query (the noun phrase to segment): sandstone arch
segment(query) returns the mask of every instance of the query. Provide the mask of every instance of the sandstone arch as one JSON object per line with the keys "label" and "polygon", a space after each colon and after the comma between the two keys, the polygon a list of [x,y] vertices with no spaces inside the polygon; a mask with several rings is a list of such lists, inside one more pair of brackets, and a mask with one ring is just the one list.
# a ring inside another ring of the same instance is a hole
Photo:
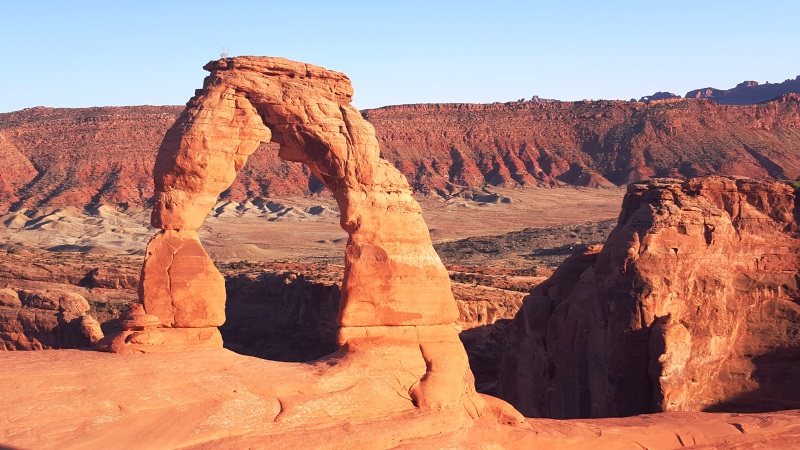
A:
{"label": "sandstone arch", "polygon": [[151,327],[133,326],[107,348],[113,351],[155,351],[174,348],[219,347],[223,344],[216,328],[224,322],[225,282],[200,244],[195,230],[199,228],[221,192],[229,187],[251,153],[270,139],[280,144],[280,157],[306,164],[333,194],[341,210],[341,226],[349,234],[341,301],[339,342],[345,350],[340,356],[369,346],[405,348],[398,352],[423,364],[405,390],[418,406],[439,408],[475,398],[471,372],[455,323],[459,315],[450,288],[449,277],[432,244],[419,207],[404,176],[380,156],[373,128],[350,103],[354,89],[344,74],[280,58],[240,57],[216,60],[203,67],[211,72],[163,141],[154,170],[156,192],[151,223],[162,230],[148,245],[140,286],[140,297],[146,313],[129,319],[129,324],[150,323]]}

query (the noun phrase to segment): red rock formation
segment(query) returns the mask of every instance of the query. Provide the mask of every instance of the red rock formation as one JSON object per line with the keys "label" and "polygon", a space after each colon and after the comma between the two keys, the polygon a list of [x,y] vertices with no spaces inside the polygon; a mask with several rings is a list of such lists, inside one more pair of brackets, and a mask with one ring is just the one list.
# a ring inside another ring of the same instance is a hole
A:
{"label": "red rock formation", "polygon": [[96,320],[86,315],[90,307],[86,299],[80,295],[72,292],[56,290],[2,288],[0,292],[0,350],[37,350],[45,348],[70,348],[89,347],[97,342],[103,335]]}
{"label": "red rock formation", "polygon": [[[127,207],[143,207],[153,196],[153,161],[166,132],[175,122],[182,108],[177,106],[137,106],[72,109],[60,108],[34,108],[0,115],[0,157],[9,163],[8,170],[0,174],[0,211],[43,206],[85,206],[96,203]],[[226,195],[236,200],[280,194],[299,194],[308,192],[309,173],[303,166],[284,162],[277,157],[277,144],[265,144],[258,152],[259,156],[249,163]]]}
{"label": "red rock formation", "polygon": [[365,111],[364,116],[375,125],[384,157],[394,162],[419,191],[446,194],[486,183],[507,186],[566,183],[591,186],[613,184],[621,185],[652,177],[691,177],[718,174],[760,178],[793,179],[800,174],[800,161],[795,154],[800,141],[800,95],[793,94],[773,102],[749,106],[723,106],[708,101],[686,100],[663,100],[646,103],[610,101],[563,102],[546,104],[525,103],[409,105],[394,106]]}
{"label": "red rock formation", "polygon": [[192,230],[186,231],[169,230],[153,237],[148,246],[139,287],[139,296],[148,312],[158,317],[162,325],[169,327],[186,328],[218,327],[225,322],[225,281],[203,248],[196,233]]}
{"label": "red rock formation", "polygon": [[10,147],[16,150],[14,161],[18,169],[0,174],[0,184],[11,184],[16,190],[13,197],[0,197],[0,210],[27,208],[46,205],[82,207],[93,202],[136,205],[153,196],[152,184],[150,174],[155,151],[166,130],[175,120],[178,107],[144,107],[70,109],[36,108],[0,115],[0,153],[6,153]]}
{"label": "red rock formation", "polygon": [[21,200],[17,195],[29,182],[35,178],[37,174],[36,170],[29,160],[4,135],[0,133],[0,158],[4,163],[5,168],[0,176],[0,208],[4,205],[11,205]]}
{"label": "red rock formation", "polygon": [[[654,101],[647,103],[610,101],[539,103],[531,102],[479,105],[455,104],[393,106],[363,112],[374,126],[384,157],[401,170],[417,192],[447,195],[484,184],[527,185],[569,183],[590,186],[627,183],[651,176],[739,175],[758,178],[795,179],[800,173],[796,149],[800,144],[800,98],[795,94],[778,100],[752,106],[727,106],[704,100]],[[153,196],[152,165],[161,139],[177,117],[180,107],[138,107],[71,109],[34,108],[0,115],[0,154],[13,168],[0,174],[0,210],[46,206],[84,206],[97,202],[140,207]],[[323,189],[318,181],[309,181],[310,171],[303,165],[290,164],[278,158],[276,144],[265,144],[249,160],[222,198],[240,201],[249,198],[302,194]]]}
{"label": "red rock formation", "polygon": [[[224,321],[224,283],[200,244],[194,232],[258,146],[271,138],[281,145],[280,157],[305,164],[332,193],[340,208],[342,228],[349,234],[338,321],[342,360],[364,358],[372,366],[375,352],[387,352],[379,370],[392,373],[416,374],[410,385],[392,375],[400,390],[420,408],[436,410],[461,405],[475,418],[492,409],[476,394],[466,355],[455,325],[458,315],[447,271],[434,250],[419,207],[404,176],[381,157],[372,126],[350,104],[353,91],[347,76],[315,66],[276,58],[240,57],[210,62],[205,68],[212,73],[163,140],[154,171],[156,190],[151,224],[164,230],[149,243],[139,291],[147,315],[158,316],[160,328],[138,331],[132,327],[100,347],[115,352],[172,350],[194,347],[222,347],[216,327]],[[346,391],[329,392],[325,401],[334,402]],[[508,417],[521,422],[518,412],[506,408]],[[123,322],[146,322],[139,313]]]}
{"label": "red rock formation", "polygon": [[797,221],[799,201],[793,188],[784,184],[713,177],[686,181],[662,180],[630,185],[619,219],[605,246],[574,254],[547,281],[534,288],[514,320],[500,381],[500,395],[528,416],[562,418],[619,416],[650,412],[713,409],[732,410],[798,408],[800,401],[796,388],[800,375],[795,362],[800,355],[800,293],[799,289],[800,249]]}
{"label": "red rock formation", "polygon": [[[71,350],[35,352],[0,352],[0,403],[3,407],[0,428],[3,445],[14,448],[41,449],[72,447],[158,449],[235,449],[250,448],[382,450],[395,449],[614,449],[643,448],[662,450],[687,448],[772,450],[797,447],[797,436],[800,431],[800,411],[760,414],[666,413],[617,419],[559,421],[546,419],[527,419],[530,430],[484,421],[470,422],[462,410],[431,411],[405,410],[401,396],[363,397],[364,389],[354,388],[350,395],[328,409],[319,402],[309,402],[303,410],[291,410],[298,398],[313,398],[320,385],[319,365],[282,363],[241,356],[225,350],[185,352],[166,354],[117,355]],[[370,367],[350,367],[367,371]],[[46,414],[31,414],[46,409]]]}
{"label": "red rock formation", "polygon": [[[277,361],[311,361],[332,353],[337,349],[338,317],[343,267],[304,263],[260,263],[253,267],[245,268],[235,262],[221,265],[221,270],[226,279],[225,324],[219,328],[226,347],[239,353]],[[57,327],[38,327],[43,322],[32,320],[18,321],[17,317],[35,317],[52,313],[17,303],[0,305],[0,316],[8,315],[8,320],[0,319],[0,348],[24,350],[87,347],[86,335],[102,336],[97,333],[100,324],[111,336],[120,328],[130,331],[146,331],[120,323],[120,316],[129,316],[128,305],[136,306],[141,264],[140,258],[99,258],[81,253],[19,250],[12,253],[0,252],[0,285],[12,286],[11,291],[28,290],[71,292],[86,298],[93,307],[79,322],[85,329]],[[453,294],[459,311],[458,325],[462,330],[459,336],[466,349],[479,392],[491,393],[497,381],[497,371],[505,340],[503,329],[519,308],[524,293],[516,291],[527,283],[521,279],[506,279],[502,271],[495,275],[477,274],[465,267],[451,273]],[[114,342],[104,341],[104,345],[124,348],[124,342],[132,333],[123,333],[123,338]],[[36,342],[36,346],[19,345],[19,335],[29,336],[25,342]],[[161,324],[155,316],[154,326]],[[0,288],[0,303],[4,297]],[[2,306],[16,306],[6,310]]]}

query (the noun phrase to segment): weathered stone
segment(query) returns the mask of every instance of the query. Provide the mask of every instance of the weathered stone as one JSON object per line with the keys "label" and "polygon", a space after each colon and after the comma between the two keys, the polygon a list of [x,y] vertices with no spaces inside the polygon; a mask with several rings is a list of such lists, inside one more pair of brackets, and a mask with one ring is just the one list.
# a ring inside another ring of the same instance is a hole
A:
{"label": "weathered stone", "polygon": [[72,292],[65,292],[57,293],[59,305],[58,310],[62,313],[64,320],[68,321],[76,318],[83,317],[90,308],[88,301],[82,295]]}
{"label": "weathered stone", "polygon": [[[153,226],[165,230],[149,243],[141,280],[140,297],[147,313],[158,317],[162,325],[186,332],[218,326],[224,322],[224,282],[198,241],[195,231],[253,152],[271,138],[280,145],[280,158],[303,163],[332,192],[341,212],[341,226],[348,234],[338,322],[341,326],[339,341],[348,349],[358,342],[374,342],[375,333],[381,342],[413,347],[428,368],[410,387],[409,395],[421,409],[434,409],[470,404],[478,411],[487,408],[476,394],[467,358],[454,324],[459,316],[446,269],[433,248],[422,213],[403,174],[381,157],[374,130],[351,104],[353,90],[346,75],[319,67],[278,58],[236,57],[212,62],[205,66],[211,73],[162,142],[154,171],[156,193],[151,221]],[[104,348],[114,351],[147,351],[176,345],[156,329],[121,336]],[[215,341],[207,338],[202,345]]]}
{"label": "weathered stone", "polygon": [[92,345],[91,338],[82,330],[82,322],[90,308],[88,301],[79,294],[67,291],[38,289],[19,289],[5,288],[0,291],[0,342],[5,350],[37,350],[55,348],[78,348]]}
{"label": "weathered stone", "polygon": [[23,305],[31,308],[51,310],[57,311],[59,308],[59,297],[57,293],[44,290],[36,290],[20,289],[18,292],[19,297]]}
{"label": "weathered stone", "polygon": [[2,288],[0,291],[0,306],[4,306],[9,307],[18,308],[22,306],[22,303],[16,290],[8,288]]}
{"label": "weathered stone", "polygon": [[223,278],[199,242],[196,232],[190,230],[184,231],[167,230],[153,237],[148,245],[139,290],[140,299],[147,313],[157,316],[163,326],[172,327],[213,327],[222,325],[225,320],[225,284]]}
{"label": "weathered stone", "polygon": [[105,336],[101,328],[100,324],[96,319],[91,316],[84,316],[81,320],[81,330],[84,335],[89,339],[90,344],[95,345]]}
{"label": "weathered stone", "polygon": [[533,289],[513,323],[500,379],[499,394],[527,416],[560,418],[621,416],[657,411],[777,409],[800,405],[796,384],[800,381],[800,369],[787,362],[800,356],[800,291],[798,287],[800,260],[796,191],[786,184],[711,177],[686,181],[660,180],[630,185],[617,225],[600,252],[588,251],[571,256],[547,281]]}
{"label": "weathered stone", "polygon": [[140,304],[133,304],[127,313],[120,317],[120,325],[123,330],[128,331],[141,331],[157,327],[161,323],[157,316],[146,314],[142,305]]}

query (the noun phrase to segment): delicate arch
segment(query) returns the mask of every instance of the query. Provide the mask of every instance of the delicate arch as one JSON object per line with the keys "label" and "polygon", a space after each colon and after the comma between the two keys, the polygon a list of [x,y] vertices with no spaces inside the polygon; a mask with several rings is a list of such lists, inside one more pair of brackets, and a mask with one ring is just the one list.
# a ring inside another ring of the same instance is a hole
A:
{"label": "delicate arch", "polygon": [[[140,298],[145,309],[127,321],[130,326],[107,347],[112,351],[152,351],[168,348],[220,347],[223,343],[216,327],[224,323],[225,282],[200,244],[196,232],[222,192],[229,187],[249,156],[263,142],[275,141],[281,145],[280,158],[305,163],[333,194],[341,210],[341,226],[348,234],[339,318],[339,342],[347,353],[362,344],[412,349],[427,368],[408,388],[410,397],[420,407],[442,407],[475,398],[471,372],[455,323],[459,315],[450,287],[449,275],[433,248],[421,211],[404,176],[381,156],[373,128],[350,103],[354,92],[345,74],[280,58],[240,57],[215,60],[204,67],[211,72],[165,138],[159,150],[154,171],[155,197],[151,223],[162,230],[148,245],[140,283]],[[145,330],[144,324],[160,323],[159,328]]]}
{"label": "delicate arch", "polygon": [[[339,321],[343,327],[427,326],[453,324],[458,316],[447,272],[434,250],[419,207],[404,176],[380,156],[373,128],[350,103],[354,91],[345,75],[318,67],[276,58],[245,57],[220,60],[204,66],[212,72],[167,136],[159,152],[155,168],[156,192],[152,221],[153,227],[179,231],[196,230],[216,202],[219,194],[229,187],[251,153],[271,138],[281,145],[280,158],[305,163],[333,194],[340,208],[342,228],[349,233]],[[146,308],[155,301],[145,296],[143,300]]]}

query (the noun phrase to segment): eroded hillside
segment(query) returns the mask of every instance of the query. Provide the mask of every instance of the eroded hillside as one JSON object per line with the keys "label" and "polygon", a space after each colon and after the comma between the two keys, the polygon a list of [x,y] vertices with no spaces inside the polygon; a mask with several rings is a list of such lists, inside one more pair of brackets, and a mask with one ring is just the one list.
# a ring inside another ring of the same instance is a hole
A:
{"label": "eroded hillside", "polygon": [[[622,185],[650,177],[691,177],[715,174],[774,179],[795,179],[800,173],[800,94],[790,94],[774,101],[754,105],[726,106],[706,100],[671,100],[650,102],[588,101],[582,102],[402,105],[364,111],[365,118],[374,125],[383,156],[401,170],[417,192],[438,196],[475,196],[474,188],[489,185],[510,187],[567,184],[586,186]],[[0,211],[47,206],[85,206],[101,203],[124,207],[141,207],[153,196],[152,169],[159,143],[182,109],[176,105],[71,109],[35,108],[0,115],[0,153],[6,165],[0,176]],[[222,197],[233,201],[321,192],[325,191],[303,165],[279,160],[276,144],[262,145]]]}

